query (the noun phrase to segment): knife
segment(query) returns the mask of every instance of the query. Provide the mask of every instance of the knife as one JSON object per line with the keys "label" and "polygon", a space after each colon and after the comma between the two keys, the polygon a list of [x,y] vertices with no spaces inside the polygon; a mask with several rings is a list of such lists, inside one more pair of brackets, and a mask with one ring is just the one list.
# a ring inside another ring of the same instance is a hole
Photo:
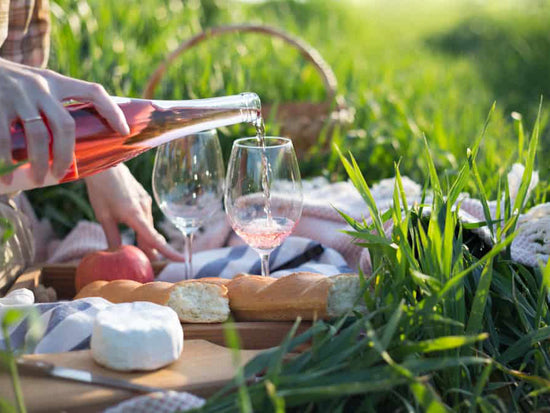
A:
{"label": "knife", "polygon": [[317,244],[305,251],[301,254],[286,262],[275,268],[273,268],[269,271],[275,272],[278,271],[297,267],[323,254],[325,249],[321,244]]}
{"label": "knife", "polygon": [[45,376],[74,381],[111,388],[116,388],[139,393],[146,393],[163,392],[168,391],[165,389],[147,386],[129,382],[125,380],[98,375],[87,371],[69,368],[55,366],[54,364],[47,362],[20,358],[16,361],[21,373],[25,373],[34,375]]}

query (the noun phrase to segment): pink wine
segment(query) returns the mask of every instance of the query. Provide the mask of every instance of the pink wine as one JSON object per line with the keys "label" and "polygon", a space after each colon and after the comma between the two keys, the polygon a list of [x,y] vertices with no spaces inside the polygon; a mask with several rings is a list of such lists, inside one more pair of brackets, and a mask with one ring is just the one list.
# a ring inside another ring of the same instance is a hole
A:
{"label": "pink wine", "polygon": [[271,217],[270,219],[266,218],[261,218],[255,219],[246,224],[242,225],[235,224],[234,227],[235,232],[250,246],[256,250],[269,251],[280,245],[292,232],[295,226],[295,222],[289,219],[281,217]]}
{"label": "pink wine", "polygon": [[[171,101],[113,98],[122,110],[130,127],[130,134],[123,136],[114,131],[97,112],[91,103],[66,105],[67,109],[76,122],[74,164],[61,180],[56,179],[49,171],[42,186],[71,181],[94,174],[134,157],[154,147],[189,134],[243,122],[255,123],[261,115],[261,105],[258,96],[253,93],[244,93],[239,95],[216,98],[181,101]],[[13,172],[13,181],[10,185],[0,184],[0,194],[37,187],[30,177],[30,164],[26,163]],[[12,154],[14,162],[24,161],[28,158],[24,129],[19,121],[11,126]],[[50,135],[50,155],[52,142]]]}
{"label": "pink wine", "polygon": [[272,170],[271,165],[267,157],[265,138],[265,126],[262,117],[259,117],[255,123],[257,138],[262,149],[261,156],[261,183],[264,199],[264,211],[266,214],[268,222],[270,222],[272,218],[271,205],[271,197],[270,190]]}

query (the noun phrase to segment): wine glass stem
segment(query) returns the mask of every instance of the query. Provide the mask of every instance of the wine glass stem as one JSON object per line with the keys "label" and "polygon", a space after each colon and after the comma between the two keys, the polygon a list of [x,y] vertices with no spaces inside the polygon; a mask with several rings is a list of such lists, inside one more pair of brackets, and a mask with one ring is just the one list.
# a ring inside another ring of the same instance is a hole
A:
{"label": "wine glass stem", "polygon": [[261,262],[261,272],[262,276],[268,276],[270,275],[269,266],[269,261],[270,253],[262,253],[260,254]]}
{"label": "wine glass stem", "polygon": [[184,232],[183,234],[184,242],[184,246],[183,250],[185,259],[185,279],[189,279],[193,278],[192,261],[192,251],[193,233],[188,234]]}

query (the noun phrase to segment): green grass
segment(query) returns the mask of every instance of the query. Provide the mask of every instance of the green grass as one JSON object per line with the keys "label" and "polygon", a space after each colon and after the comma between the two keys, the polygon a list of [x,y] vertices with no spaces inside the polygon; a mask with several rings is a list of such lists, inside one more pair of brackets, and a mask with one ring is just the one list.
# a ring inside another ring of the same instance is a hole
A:
{"label": "green grass", "polygon": [[[378,210],[372,199],[369,186],[354,158],[340,155],[345,170],[365,200],[372,218],[369,222],[357,222],[343,214],[353,228],[349,233],[359,245],[369,248],[374,271],[371,277],[363,280],[365,311],[351,313],[330,323],[320,322],[297,338],[292,332],[279,348],[267,351],[247,364],[234,382],[208,400],[205,406],[196,410],[204,413],[246,411],[241,400],[247,400],[256,411],[269,412],[291,411],[326,412],[428,411],[433,412],[462,411],[467,412],[546,411],[550,406],[550,359],[547,354],[550,334],[548,294],[550,265],[529,269],[511,262],[508,249],[516,234],[517,217],[522,213],[535,156],[539,135],[535,132],[529,142],[526,170],[515,202],[505,197],[504,220],[494,231],[493,248],[483,254],[475,254],[475,244],[480,242],[459,219],[459,206],[455,208],[459,194],[473,181],[478,180],[476,159],[484,134],[475,141],[467,158],[461,161],[460,172],[447,191],[438,178],[430,151],[426,144],[424,157],[430,174],[431,214],[423,213],[424,205],[408,205],[398,169],[390,215],[394,226],[390,240],[385,237],[382,225],[387,215]],[[283,363],[284,358],[306,340],[311,342],[311,348]],[[476,194],[485,204],[487,200],[481,192]],[[498,236],[506,229],[510,230],[506,238]],[[249,385],[243,389],[243,380],[249,380]]]}
{"label": "green grass", "polygon": [[[432,149],[437,171],[450,178],[457,173],[457,159],[464,156],[493,102],[497,99],[497,107],[483,149],[479,155],[479,173],[490,195],[495,195],[498,175],[504,172],[518,151],[511,111],[521,112],[531,125],[540,95],[550,92],[546,57],[550,52],[549,35],[545,25],[550,15],[548,2],[526,1],[500,7],[497,2],[449,4],[437,1],[419,2],[400,1],[375,3],[311,0],[302,2],[289,0],[252,4],[193,0],[183,3],[177,0],[103,2],[98,0],[57,0],[52,7],[54,19],[50,67],[65,74],[101,83],[114,95],[140,96],[148,78],[163,58],[181,42],[210,26],[247,22],[261,23],[277,27],[302,38],[318,49],[334,70],[339,82],[339,92],[356,111],[354,124],[332,137],[344,149],[351,149],[368,179],[375,180],[392,176],[394,161],[401,159],[401,172],[421,182],[426,178],[426,166],[422,156],[422,133],[426,135]],[[324,88],[315,71],[296,51],[281,42],[254,35],[231,35],[204,43],[184,55],[169,71],[157,94],[158,98],[179,99],[218,96],[249,90],[257,92],[266,104],[293,101],[321,101],[324,97]],[[31,197],[40,214],[52,218],[58,231],[67,232],[77,220],[89,216],[88,211],[55,189],[33,191]],[[307,177],[321,174],[335,180],[345,177],[336,153],[316,153],[315,148],[301,163],[302,174]],[[129,164],[145,188],[150,188],[152,151]],[[220,130],[222,145],[227,156],[233,138],[253,133],[251,129],[243,125]],[[82,184],[67,185],[79,197],[86,197]],[[279,125],[268,121],[267,132],[276,133]],[[543,162],[538,166],[545,178],[549,167]],[[541,154],[547,154],[546,144],[542,144]]]}
{"label": "green grass", "polygon": [[[309,411],[314,412],[375,411],[528,411],[548,409],[550,315],[547,297],[550,280],[550,265],[530,269],[511,262],[509,245],[514,238],[518,216],[523,209],[546,198],[549,165],[544,160],[548,151],[547,104],[542,105],[538,130],[534,128],[540,96],[550,94],[548,75],[550,5],[546,1],[490,2],[394,1],[390,2],[272,1],[259,4],[207,1],[172,1],[117,2],[57,0],[51,67],[64,73],[104,84],[113,94],[139,96],[155,65],[182,41],[212,25],[253,21],[273,25],[300,36],[317,48],[334,69],[340,83],[340,92],[356,110],[354,125],[335,134],[333,139],[344,155],[313,151],[300,162],[305,177],[322,174],[336,180],[350,178],[360,191],[374,219],[370,225],[344,216],[354,229],[348,234],[370,251],[374,274],[364,281],[366,314],[354,313],[333,322],[320,322],[297,339],[289,336],[280,348],[268,351],[247,365],[228,388],[209,399],[203,411]],[[267,102],[323,100],[324,88],[313,70],[298,54],[281,43],[250,36],[232,36],[207,43],[188,53],[171,69],[156,96],[177,99],[230,94],[246,90],[256,91]],[[505,176],[512,162],[522,161],[527,169],[514,204],[505,197],[502,224],[490,222],[493,249],[481,248],[471,226],[461,224],[454,205],[460,193],[466,191],[486,204],[505,191]],[[65,186],[73,192],[72,201],[60,187],[34,191],[31,196],[40,213],[53,219],[58,229],[66,232],[77,220],[90,214],[79,199],[84,195],[81,183]],[[405,174],[426,185],[433,197],[430,216],[423,213],[425,205],[408,205],[399,180]],[[393,209],[383,215],[372,201],[369,188],[375,180],[397,175]],[[131,162],[137,177],[149,188],[152,153]],[[533,198],[524,205],[531,169],[539,169],[543,181]],[[252,131],[242,125],[220,130],[226,152],[234,138]],[[312,348],[284,364],[285,353],[311,338]],[[382,235],[382,221],[392,219],[394,227],[390,241]],[[268,132],[277,130],[278,124],[267,123]],[[234,345],[238,340],[228,331]]]}

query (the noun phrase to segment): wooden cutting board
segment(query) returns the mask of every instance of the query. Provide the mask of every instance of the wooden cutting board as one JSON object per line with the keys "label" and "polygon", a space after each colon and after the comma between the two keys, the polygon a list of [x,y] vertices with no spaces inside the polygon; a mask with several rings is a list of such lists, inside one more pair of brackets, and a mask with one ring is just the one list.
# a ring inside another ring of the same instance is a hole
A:
{"label": "wooden cutting board", "polygon": [[[205,397],[212,394],[233,378],[235,371],[231,350],[202,340],[186,340],[181,357],[174,363],[162,369],[153,372],[121,373],[104,368],[94,362],[89,350],[52,354],[23,356],[31,359],[48,361],[58,366],[79,369],[106,376],[120,378],[140,384],[188,392]],[[21,376],[25,403],[29,412],[53,412],[57,411],[78,412],[96,411],[115,404],[125,399],[137,396],[138,394],[122,390],[112,389],[53,378],[45,377]],[[0,376],[0,397],[14,401],[10,377],[2,370]],[[244,364],[261,352],[253,350],[242,350],[241,355],[241,364]]]}
{"label": "wooden cutting board", "polygon": [[[257,322],[235,322],[234,326],[239,336],[242,349],[264,349],[278,346],[286,338],[294,323],[287,321],[261,321]],[[225,341],[225,337],[224,324],[190,324],[182,323],[185,339],[202,339],[223,346],[227,345]],[[296,333],[298,335],[310,328],[313,323],[309,321],[303,321],[300,324]]]}

